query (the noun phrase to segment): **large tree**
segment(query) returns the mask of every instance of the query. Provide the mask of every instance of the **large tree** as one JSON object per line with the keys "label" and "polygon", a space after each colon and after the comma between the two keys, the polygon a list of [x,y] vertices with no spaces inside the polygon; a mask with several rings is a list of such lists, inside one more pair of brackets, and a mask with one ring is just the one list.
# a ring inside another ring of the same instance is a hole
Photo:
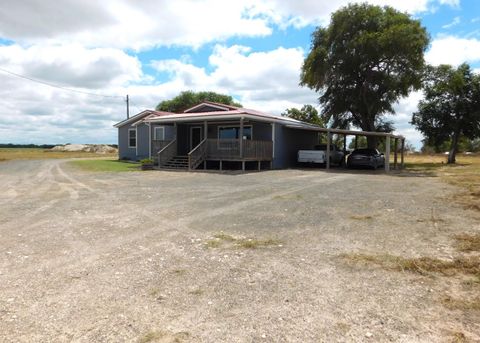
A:
{"label": "large tree", "polygon": [[170,112],[179,113],[204,101],[210,101],[218,103],[240,107],[243,105],[235,102],[231,96],[208,91],[195,92],[191,91],[183,91],[177,96],[170,100],[165,100],[161,102],[156,106],[156,110],[161,111],[166,111]]}
{"label": "large tree", "polygon": [[[335,12],[328,27],[320,27],[313,33],[311,49],[302,66],[300,84],[320,92],[320,102],[323,106],[323,114],[334,127],[344,127],[351,124],[365,131],[379,131],[392,130],[392,125],[382,118],[385,114],[394,113],[393,105],[401,98],[407,96],[411,90],[420,88],[424,66],[424,54],[429,42],[428,34],[419,21],[390,7],[382,7],[365,4],[351,4]],[[374,148],[377,141],[375,137],[368,137],[368,146]]]}
{"label": "large tree", "polygon": [[319,115],[317,110],[311,105],[304,105],[301,109],[293,108],[286,109],[282,114],[282,116],[286,116],[294,119],[324,127],[324,123],[322,119]]}
{"label": "large tree", "polygon": [[468,64],[462,64],[456,69],[448,65],[441,65],[437,67],[430,67],[424,86],[425,99],[418,104],[418,112],[414,113],[411,122],[426,138],[426,143],[434,146],[438,146],[450,140],[450,150],[447,163],[455,163],[460,140],[462,136],[468,139],[474,139],[480,136],[480,76],[473,73]]}

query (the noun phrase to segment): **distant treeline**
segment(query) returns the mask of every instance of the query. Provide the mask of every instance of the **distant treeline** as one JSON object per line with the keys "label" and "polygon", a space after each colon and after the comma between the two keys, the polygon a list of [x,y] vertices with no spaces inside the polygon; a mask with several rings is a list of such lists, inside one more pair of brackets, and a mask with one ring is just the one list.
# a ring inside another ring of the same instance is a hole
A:
{"label": "distant treeline", "polygon": [[41,145],[31,144],[15,144],[10,143],[6,144],[0,144],[0,148],[33,148],[46,149],[50,149],[54,147],[56,145],[46,144]]}

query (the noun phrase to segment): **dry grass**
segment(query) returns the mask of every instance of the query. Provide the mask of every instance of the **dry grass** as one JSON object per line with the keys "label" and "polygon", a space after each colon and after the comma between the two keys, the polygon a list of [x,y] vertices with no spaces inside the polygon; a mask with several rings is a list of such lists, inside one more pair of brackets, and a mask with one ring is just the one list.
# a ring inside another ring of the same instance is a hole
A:
{"label": "dry grass", "polygon": [[228,241],[232,242],[236,240],[233,236],[226,234],[222,232],[221,233],[213,235],[213,237],[218,239],[221,240]]}
{"label": "dry grass", "polygon": [[369,215],[352,215],[348,218],[356,220],[372,220],[373,218],[373,216]]}
{"label": "dry grass", "polygon": [[479,252],[480,250],[480,234],[460,234],[453,237],[457,241],[456,243],[456,247],[459,251],[466,252]]}
{"label": "dry grass", "polygon": [[186,332],[170,333],[166,331],[162,331],[158,330],[159,331],[151,331],[141,337],[138,341],[140,343],[158,342],[165,343],[180,343],[189,338],[190,334]]}
{"label": "dry grass", "polygon": [[281,241],[274,239],[267,239],[245,238],[237,238],[222,232],[221,233],[213,235],[214,238],[206,241],[204,245],[208,248],[218,248],[224,246],[232,248],[236,248],[253,249],[272,246],[282,246]]}
{"label": "dry grass", "polygon": [[459,154],[457,157],[457,164],[453,165],[446,165],[446,155],[407,155],[405,161],[407,170],[426,173],[439,177],[447,183],[460,187],[462,191],[452,196],[452,200],[462,205],[466,208],[480,211],[480,155],[463,155]]}
{"label": "dry grass", "polygon": [[344,254],[340,256],[347,261],[353,263],[374,264],[387,270],[402,271],[408,271],[424,275],[428,273],[438,273],[449,276],[460,273],[477,276],[480,275],[480,257],[459,257],[452,260],[442,260],[428,257],[412,258],[405,258],[388,254],[380,255],[354,254]]}
{"label": "dry grass", "polygon": [[480,297],[477,297],[471,300],[467,299],[456,299],[449,296],[447,296],[442,299],[442,303],[448,308],[454,310],[459,310],[466,311],[471,310],[476,311],[480,311]]}
{"label": "dry grass", "polygon": [[460,332],[453,332],[452,335],[453,336],[451,341],[449,342],[454,343],[464,343],[468,342],[468,341],[464,333]]}
{"label": "dry grass", "polygon": [[100,154],[85,152],[72,152],[52,151],[48,149],[30,148],[0,148],[0,161],[15,160],[47,159],[53,159],[76,158],[89,158],[98,157],[105,158],[118,158],[117,154]]}
{"label": "dry grass", "polygon": [[200,288],[193,290],[189,292],[189,294],[196,295],[201,295],[205,292],[201,289]]}
{"label": "dry grass", "polygon": [[236,246],[240,248],[250,249],[254,249],[264,247],[273,246],[277,246],[281,245],[281,242],[277,240],[271,239],[264,240],[252,239],[243,239],[238,241],[237,240]]}

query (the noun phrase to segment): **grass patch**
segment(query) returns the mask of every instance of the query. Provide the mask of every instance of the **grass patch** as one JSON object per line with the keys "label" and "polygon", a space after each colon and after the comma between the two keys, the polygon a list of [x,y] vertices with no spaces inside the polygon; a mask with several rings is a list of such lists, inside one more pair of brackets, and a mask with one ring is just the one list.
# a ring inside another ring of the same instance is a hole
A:
{"label": "grass patch", "polygon": [[353,215],[349,217],[350,219],[357,220],[372,220],[373,218],[373,216],[369,215]]}
{"label": "grass patch", "polygon": [[222,241],[218,239],[210,239],[205,242],[205,246],[208,248],[217,248],[221,246],[222,245]]}
{"label": "grass patch", "polygon": [[195,295],[199,295],[198,296],[203,294],[205,292],[201,289],[200,288],[193,290],[188,293],[190,294]]}
{"label": "grass patch", "polygon": [[303,198],[304,197],[300,194],[288,194],[286,195],[277,195],[272,198],[272,199],[277,200],[302,200]]}
{"label": "grass patch", "polygon": [[99,157],[106,158],[118,158],[117,154],[100,154],[88,152],[73,152],[53,151],[48,149],[34,148],[0,148],[0,161],[15,160],[47,159],[54,159],[77,158],[90,158],[94,157],[99,158]]}
{"label": "grass patch", "polygon": [[241,239],[236,242],[235,246],[240,248],[249,249],[255,249],[263,247],[274,246],[279,246],[281,242],[277,240],[271,239],[264,240],[252,239]]}
{"label": "grass patch", "polygon": [[449,276],[459,273],[478,276],[480,275],[480,257],[460,257],[450,261],[447,261],[429,257],[411,258],[405,258],[388,254],[380,255],[354,254],[344,254],[340,256],[347,261],[355,263],[372,264],[383,268],[387,270],[402,271],[407,271],[424,275],[428,273],[438,273]]}
{"label": "grass patch", "polygon": [[447,308],[455,310],[460,310],[464,311],[469,310],[480,311],[480,297],[477,297],[471,300],[465,299],[456,299],[449,296],[447,296],[442,299],[442,302]]}
{"label": "grass patch", "polygon": [[128,162],[117,160],[93,159],[91,160],[84,160],[70,161],[69,163],[74,166],[85,171],[94,172],[116,172],[139,171],[139,164],[135,163]]}
{"label": "grass patch", "polygon": [[460,332],[453,332],[452,335],[452,340],[449,342],[454,343],[464,343],[468,342],[468,341],[464,333]]}
{"label": "grass patch", "polygon": [[452,196],[451,200],[460,204],[469,209],[480,211],[480,155],[465,155],[459,154],[457,157],[457,164],[453,165],[446,164],[446,155],[406,155],[406,169],[415,172],[424,172],[439,177],[444,181],[452,185],[458,186],[464,190]]}
{"label": "grass patch", "polygon": [[213,237],[218,239],[221,240],[228,241],[232,242],[236,240],[233,236],[226,234],[222,232],[221,233],[213,235]]}
{"label": "grass patch", "polygon": [[456,246],[459,251],[466,252],[471,252],[480,251],[480,234],[476,234],[472,235],[468,234],[461,234],[459,235],[453,236],[456,241]]}
{"label": "grass patch", "polygon": [[251,238],[237,238],[222,232],[221,233],[213,235],[214,238],[206,241],[204,245],[208,248],[218,248],[227,244],[229,247],[236,248],[253,249],[277,245],[277,246],[281,245],[281,241],[273,239],[264,239],[266,240]]}
{"label": "grass patch", "polygon": [[180,343],[189,338],[190,334],[187,332],[181,332],[173,334],[166,331],[162,331],[158,330],[159,331],[151,331],[146,334],[139,339],[137,343],[161,342],[166,343]]}

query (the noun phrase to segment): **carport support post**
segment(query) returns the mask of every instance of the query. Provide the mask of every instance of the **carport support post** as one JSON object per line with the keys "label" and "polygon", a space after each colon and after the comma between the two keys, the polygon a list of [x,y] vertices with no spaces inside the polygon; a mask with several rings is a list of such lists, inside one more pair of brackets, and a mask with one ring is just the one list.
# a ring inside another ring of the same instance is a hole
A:
{"label": "carport support post", "polygon": [[398,166],[397,160],[398,158],[397,159],[398,155],[397,153],[398,147],[398,138],[394,138],[394,169],[396,170]]}
{"label": "carport support post", "polygon": [[346,139],[347,135],[345,133],[344,135],[343,150],[344,156],[345,158],[346,153],[346,149],[347,151],[346,147],[347,147],[346,143]]}
{"label": "carport support post", "polygon": [[386,136],[385,139],[385,161],[384,165],[385,167],[385,171],[388,172],[390,171],[390,136]]}
{"label": "carport support post", "polygon": [[404,167],[404,151],[405,139],[403,139],[405,138],[401,139],[401,169],[405,168]]}
{"label": "carport support post", "polygon": [[331,139],[331,135],[330,131],[327,131],[327,141],[326,158],[326,169],[330,169],[330,149]]}
{"label": "carport support post", "polygon": [[358,135],[355,135],[355,149],[358,149]]}

